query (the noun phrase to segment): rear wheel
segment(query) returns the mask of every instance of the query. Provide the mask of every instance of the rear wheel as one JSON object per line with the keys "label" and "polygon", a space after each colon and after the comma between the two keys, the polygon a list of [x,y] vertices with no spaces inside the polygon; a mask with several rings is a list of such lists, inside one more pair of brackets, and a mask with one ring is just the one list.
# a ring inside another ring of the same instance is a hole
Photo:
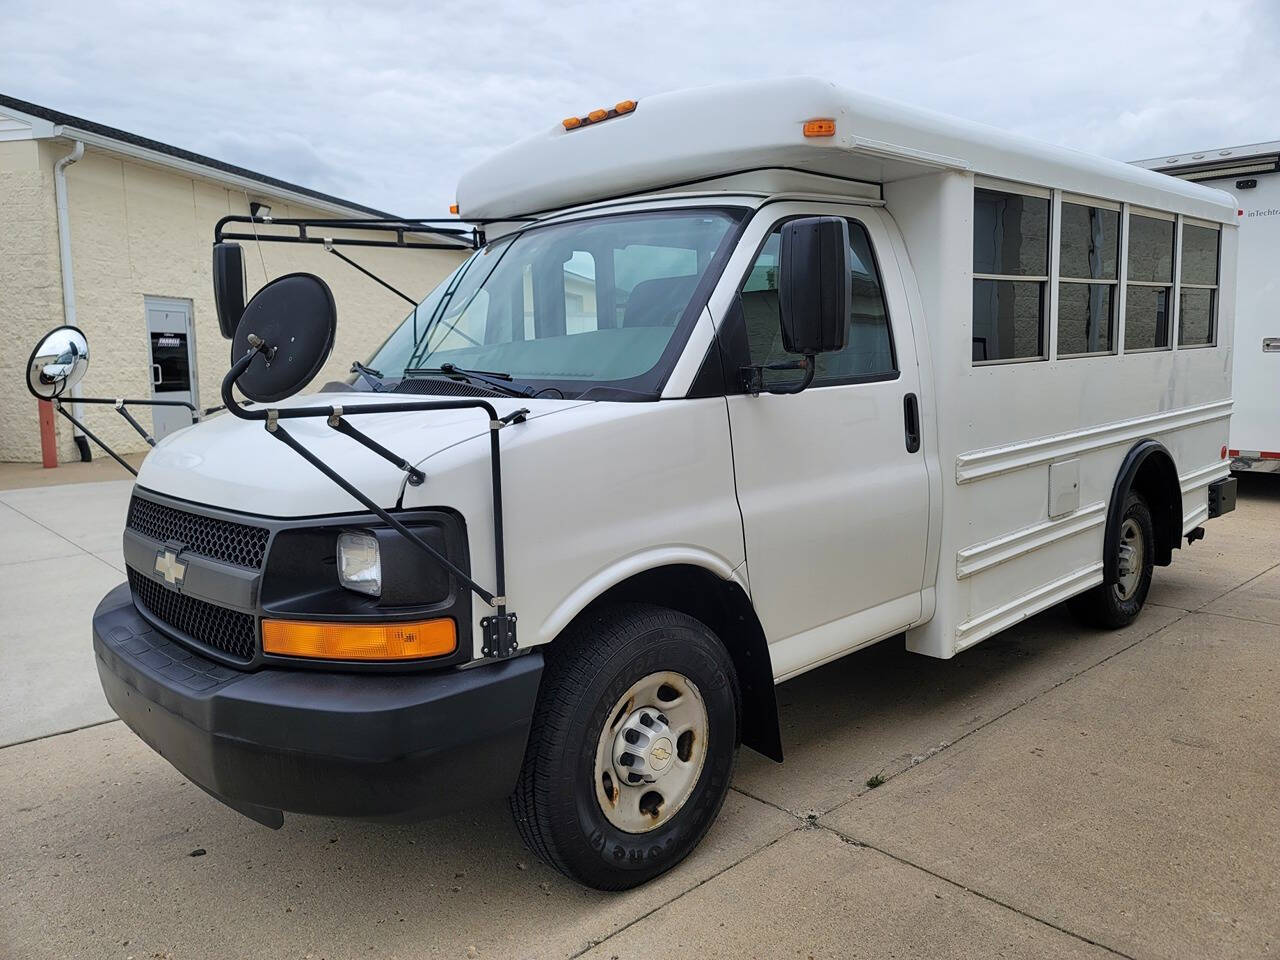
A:
{"label": "rear wheel", "polygon": [[1072,612],[1087,625],[1108,628],[1121,628],[1133,622],[1141,611],[1149,591],[1154,568],[1155,546],[1154,526],[1148,505],[1141,495],[1130,492],[1125,500],[1125,508],[1119,518],[1115,542],[1114,573],[1107,581],[1072,599],[1069,603]]}
{"label": "rear wheel", "polygon": [[575,880],[598,889],[617,890],[636,886],[678,864],[698,843],[717,815],[728,788],[739,737],[739,696],[732,661],[715,635],[699,621],[680,613],[648,605],[626,603],[583,618],[550,649],[522,771],[511,801],[512,814],[524,842],[541,858]]}

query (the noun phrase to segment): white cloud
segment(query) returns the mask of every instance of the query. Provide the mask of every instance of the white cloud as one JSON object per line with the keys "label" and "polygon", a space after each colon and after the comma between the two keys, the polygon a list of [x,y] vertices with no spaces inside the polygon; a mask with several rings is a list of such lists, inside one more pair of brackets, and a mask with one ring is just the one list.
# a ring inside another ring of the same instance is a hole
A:
{"label": "white cloud", "polygon": [[1122,159],[1280,138],[1280,98],[1270,95],[1280,54],[1280,5],[1270,0],[1220,0],[1211,5],[1149,2],[922,2],[916,3],[712,2],[668,6],[608,3],[432,4],[395,0],[359,4],[231,0],[213,6],[8,0],[2,5],[7,54],[0,62],[0,91],[405,215],[443,216],[459,174],[495,148],[595,106],[684,86],[771,75],[808,74]]}

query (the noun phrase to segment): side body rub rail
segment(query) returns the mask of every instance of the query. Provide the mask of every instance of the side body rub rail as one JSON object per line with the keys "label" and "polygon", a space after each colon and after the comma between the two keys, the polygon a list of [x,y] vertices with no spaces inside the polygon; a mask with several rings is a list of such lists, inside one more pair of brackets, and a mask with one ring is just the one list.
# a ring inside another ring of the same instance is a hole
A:
{"label": "side body rub rail", "polygon": [[956,484],[963,484],[1037,465],[1073,455],[1137,440],[1152,433],[1202,424],[1229,418],[1233,400],[1226,399],[1171,411],[1165,411],[1078,430],[960,454],[956,459]]}

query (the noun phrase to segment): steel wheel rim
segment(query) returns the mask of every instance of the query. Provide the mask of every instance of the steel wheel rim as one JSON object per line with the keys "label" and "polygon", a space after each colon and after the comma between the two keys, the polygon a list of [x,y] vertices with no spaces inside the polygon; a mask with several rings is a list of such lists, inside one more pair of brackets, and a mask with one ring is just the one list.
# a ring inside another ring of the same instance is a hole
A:
{"label": "steel wheel rim", "polygon": [[1121,524],[1119,540],[1117,563],[1117,579],[1113,588],[1118,599],[1126,601],[1132,598],[1138,589],[1145,561],[1145,542],[1140,525],[1132,518],[1128,518]]}
{"label": "steel wheel rim", "polygon": [[620,697],[606,717],[597,744],[593,774],[595,795],[603,814],[612,825],[625,832],[634,834],[650,832],[668,822],[686,804],[699,778],[707,754],[709,723],[705,703],[696,685],[681,673],[661,670],[638,680]]}

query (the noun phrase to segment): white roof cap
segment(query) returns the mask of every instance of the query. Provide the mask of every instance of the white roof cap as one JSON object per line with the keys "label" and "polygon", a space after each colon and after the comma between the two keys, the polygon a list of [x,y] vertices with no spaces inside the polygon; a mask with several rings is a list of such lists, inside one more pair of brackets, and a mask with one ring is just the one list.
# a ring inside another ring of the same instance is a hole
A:
{"label": "white roof cap", "polygon": [[[850,91],[810,77],[727,84],[644,97],[633,112],[567,131],[561,124],[509,147],[462,175],[456,196],[463,218],[496,219],[535,214],[604,199],[639,194],[752,170],[782,167],[876,183],[891,182],[939,169],[952,169],[1233,223],[1237,207],[1231,195],[1115,161],[1000,131],[994,128]],[[835,137],[806,139],[801,131],[805,120],[835,118]]]}

